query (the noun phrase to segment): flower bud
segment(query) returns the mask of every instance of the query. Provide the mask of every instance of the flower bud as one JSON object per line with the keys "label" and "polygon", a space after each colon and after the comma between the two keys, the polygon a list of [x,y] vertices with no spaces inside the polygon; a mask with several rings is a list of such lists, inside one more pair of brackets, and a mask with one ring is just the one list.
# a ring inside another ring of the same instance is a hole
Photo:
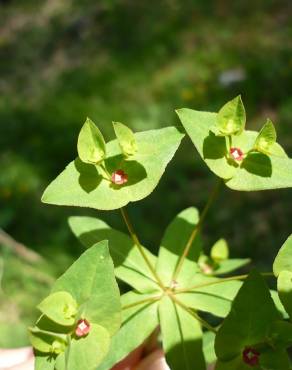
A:
{"label": "flower bud", "polygon": [[112,173],[111,180],[114,184],[118,185],[122,185],[126,183],[127,183],[128,179],[128,175],[122,170],[116,170],[116,171]]}
{"label": "flower bud", "polygon": [[81,319],[77,322],[77,326],[75,330],[75,333],[77,337],[81,337],[85,336],[89,333],[90,329],[90,323],[85,319]]}

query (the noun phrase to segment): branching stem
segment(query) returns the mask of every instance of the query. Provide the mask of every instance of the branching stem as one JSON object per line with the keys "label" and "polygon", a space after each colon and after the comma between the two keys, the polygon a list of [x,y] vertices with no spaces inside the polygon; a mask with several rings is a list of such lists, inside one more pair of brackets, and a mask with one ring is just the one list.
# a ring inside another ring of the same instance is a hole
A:
{"label": "branching stem", "polygon": [[155,270],[155,269],[149,260],[135,232],[130,220],[127,212],[125,208],[123,207],[122,206],[121,211],[122,215],[128,229],[130,235],[134,243],[137,247],[146,264],[151,272],[157,283],[161,288],[162,290],[166,289],[163,284],[159,276]]}
{"label": "branching stem", "polygon": [[192,245],[204,221],[209,209],[217,195],[221,185],[222,181],[221,178],[220,180],[216,185],[213,190],[205,207],[203,210],[198,223],[196,225],[188,240],[184,250],[179,260],[172,279],[175,282],[180,272],[183,265],[184,261],[188,255]]}
{"label": "branching stem", "polygon": [[161,299],[161,295],[157,296],[150,297],[139,301],[134,302],[134,303],[123,306],[122,305],[122,310],[125,310],[130,308],[135,307],[141,304],[148,303],[148,302],[150,303],[154,303],[154,302],[159,300]]}

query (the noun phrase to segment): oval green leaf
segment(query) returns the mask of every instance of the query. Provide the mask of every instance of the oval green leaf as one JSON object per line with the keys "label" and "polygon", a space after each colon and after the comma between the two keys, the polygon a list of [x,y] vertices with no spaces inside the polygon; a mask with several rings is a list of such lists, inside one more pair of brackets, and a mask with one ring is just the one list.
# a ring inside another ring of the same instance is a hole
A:
{"label": "oval green leaf", "polygon": [[136,141],[135,136],[132,130],[125,125],[119,122],[113,122],[113,125],[115,133],[121,149],[123,153],[126,157],[131,156],[135,154],[137,150],[137,145]]}

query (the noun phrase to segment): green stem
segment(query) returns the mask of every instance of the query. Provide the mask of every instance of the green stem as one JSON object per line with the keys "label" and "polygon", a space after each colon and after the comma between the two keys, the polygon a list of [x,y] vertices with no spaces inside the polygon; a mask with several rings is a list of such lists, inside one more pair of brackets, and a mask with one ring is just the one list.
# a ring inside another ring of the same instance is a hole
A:
{"label": "green stem", "polygon": [[130,235],[134,243],[137,247],[141,255],[152,274],[155,279],[157,283],[161,288],[163,290],[165,290],[164,284],[162,282],[160,278],[148,258],[137,236],[131,223],[128,215],[125,208],[122,207],[121,210],[122,215],[128,229]]}
{"label": "green stem", "polygon": [[172,295],[170,295],[171,299],[177,304],[180,306],[192,316],[200,322],[202,326],[203,326],[210,331],[216,334],[217,332],[218,331],[207,322],[203,319],[195,312],[180,301],[175,297]]}
{"label": "green stem", "polygon": [[124,310],[137,306],[141,304],[148,303],[146,302],[153,303],[161,299],[161,295],[157,296],[151,297],[135,302],[134,303],[123,306],[122,305],[122,310]]}
{"label": "green stem", "polygon": [[105,173],[107,176],[107,178],[103,178],[109,181],[111,181],[111,175],[106,168],[105,164],[104,163],[104,162],[100,163],[99,165]]}
{"label": "green stem", "polygon": [[205,207],[203,210],[198,223],[196,225],[188,240],[184,250],[180,258],[174,273],[172,279],[174,282],[176,280],[180,272],[183,265],[184,261],[188,255],[192,245],[204,221],[209,209],[217,195],[222,182],[221,178],[219,182],[218,182],[213,190]]}
{"label": "green stem", "polygon": [[[219,284],[231,281],[239,280],[243,280],[247,278],[248,276],[248,274],[244,274],[246,275],[240,275],[224,278],[222,278],[219,280],[214,281],[197,285],[192,286],[188,288],[176,289],[175,294],[190,292],[193,290],[201,288]],[[268,273],[263,273],[260,275],[265,276],[273,276],[275,275],[271,272],[266,272]]]}

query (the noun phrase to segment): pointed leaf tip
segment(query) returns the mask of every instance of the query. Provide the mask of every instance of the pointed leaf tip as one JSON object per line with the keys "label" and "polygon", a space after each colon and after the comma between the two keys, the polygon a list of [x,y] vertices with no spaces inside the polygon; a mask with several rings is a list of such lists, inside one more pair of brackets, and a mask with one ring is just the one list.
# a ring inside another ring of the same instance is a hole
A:
{"label": "pointed leaf tip", "polygon": [[217,124],[215,128],[215,133],[219,136],[224,136],[237,135],[241,134],[244,129],[246,121],[246,115],[244,106],[240,95],[239,95],[233,99],[225,104],[219,111],[217,117]]}
{"label": "pointed leaf tip", "polygon": [[137,150],[137,145],[136,141],[135,136],[132,130],[122,123],[118,122],[113,122],[113,127],[121,149],[124,155],[126,156],[130,156],[135,154]]}
{"label": "pointed leaf tip", "polygon": [[106,150],[105,142],[102,134],[93,121],[88,117],[82,127],[78,137],[77,149],[79,157],[83,162],[91,164],[97,164],[101,162],[105,158]]}

